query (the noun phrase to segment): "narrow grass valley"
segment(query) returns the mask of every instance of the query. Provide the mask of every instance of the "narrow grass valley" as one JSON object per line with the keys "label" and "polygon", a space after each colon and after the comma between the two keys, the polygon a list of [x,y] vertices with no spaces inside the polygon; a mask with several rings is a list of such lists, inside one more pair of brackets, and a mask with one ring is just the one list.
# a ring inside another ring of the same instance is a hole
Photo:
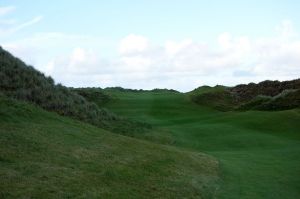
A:
{"label": "narrow grass valley", "polygon": [[98,88],[71,88],[55,83],[51,78],[29,66],[0,47],[0,198],[153,198],[248,199],[295,199],[300,197],[300,79],[288,81],[264,81],[257,84],[239,85],[234,87],[218,86],[213,87],[203,86],[186,93],[165,89],[142,90],[126,89],[120,87]]}

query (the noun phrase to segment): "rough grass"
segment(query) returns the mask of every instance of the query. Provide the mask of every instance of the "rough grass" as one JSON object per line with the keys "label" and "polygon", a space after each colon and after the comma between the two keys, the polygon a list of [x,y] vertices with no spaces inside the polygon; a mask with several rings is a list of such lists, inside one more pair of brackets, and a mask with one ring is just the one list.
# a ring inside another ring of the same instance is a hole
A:
{"label": "rough grass", "polygon": [[93,126],[52,113],[47,112],[39,108],[2,97],[0,97],[0,198],[213,198],[217,187],[218,173],[218,162],[212,157],[196,152],[192,152],[126,137],[108,132]]}
{"label": "rough grass", "polygon": [[112,91],[109,93],[119,100],[111,101],[107,107],[124,116],[137,120],[146,121],[158,128],[166,129],[174,141],[172,145],[194,151],[203,151],[216,157],[220,160],[221,168],[222,183],[216,198],[232,199],[277,199],[294,199],[300,197],[300,109],[273,112],[263,111],[258,111],[236,112],[232,111],[226,112],[220,112],[205,106],[200,106],[190,102],[186,95],[178,93],[155,93],[145,92],[143,93],[123,92]]}

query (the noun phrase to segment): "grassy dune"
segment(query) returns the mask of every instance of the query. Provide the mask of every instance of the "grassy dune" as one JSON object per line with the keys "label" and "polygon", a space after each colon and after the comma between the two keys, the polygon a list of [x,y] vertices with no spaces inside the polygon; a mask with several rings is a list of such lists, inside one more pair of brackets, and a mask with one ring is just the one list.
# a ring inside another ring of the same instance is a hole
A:
{"label": "grassy dune", "polygon": [[213,198],[216,192],[218,177],[218,162],[213,158],[204,154],[180,149],[170,146],[166,146],[110,133],[97,127],[51,113],[30,105],[1,97],[0,99],[0,198]]}
{"label": "grassy dune", "polygon": [[220,187],[217,192],[217,198],[256,199],[264,199],[268,198],[273,199],[294,199],[300,197],[300,109],[273,112],[261,111],[233,112],[220,112],[204,106],[195,105],[189,100],[185,94],[166,92],[128,92],[108,91],[106,92],[116,99],[105,106],[110,109],[119,114],[130,118],[136,120],[146,121],[154,125],[155,128],[164,129],[171,137],[174,146],[196,152],[203,151],[216,157],[220,160],[222,182]]}

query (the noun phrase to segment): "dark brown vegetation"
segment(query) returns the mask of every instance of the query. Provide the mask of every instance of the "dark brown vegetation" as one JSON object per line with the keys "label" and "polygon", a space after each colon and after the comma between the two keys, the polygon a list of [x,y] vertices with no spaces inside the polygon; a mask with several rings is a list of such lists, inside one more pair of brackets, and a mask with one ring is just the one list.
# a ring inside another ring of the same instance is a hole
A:
{"label": "dark brown vegetation", "polygon": [[283,82],[277,81],[272,81],[268,80],[261,82],[257,84],[253,83],[245,84],[238,85],[234,87],[229,89],[232,94],[240,101],[243,102],[247,102],[255,98],[256,96],[261,95],[273,97],[280,94],[281,93],[285,90],[296,89],[300,89],[300,79],[295,79],[297,80],[285,81],[281,81]]}
{"label": "dark brown vegetation", "polygon": [[300,107],[300,79],[295,80],[279,82],[281,81],[264,81],[257,84],[254,83],[238,85],[234,87],[216,86],[215,87],[203,86],[196,89],[189,93],[191,100],[198,104],[208,106],[222,111],[235,110],[235,109],[240,110],[285,110]]}

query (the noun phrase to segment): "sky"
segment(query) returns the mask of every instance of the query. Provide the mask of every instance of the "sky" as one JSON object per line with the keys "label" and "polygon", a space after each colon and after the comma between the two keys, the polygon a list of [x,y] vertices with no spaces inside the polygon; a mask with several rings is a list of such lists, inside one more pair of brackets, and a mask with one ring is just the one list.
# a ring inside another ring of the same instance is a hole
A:
{"label": "sky", "polygon": [[37,1],[29,0],[0,0],[0,45],[5,49],[45,74],[54,78],[55,82],[74,87],[106,87],[119,86],[127,88],[142,89],[165,88],[174,89],[185,92],[203,85],[213,86],[219,84],[230,86],[243,83],[257,82],[265,80],[287,80],[300,78],[300,0],[243,0],[211,1],[197,0],[112,0],[108,1],[100,0],[41,0]]}

